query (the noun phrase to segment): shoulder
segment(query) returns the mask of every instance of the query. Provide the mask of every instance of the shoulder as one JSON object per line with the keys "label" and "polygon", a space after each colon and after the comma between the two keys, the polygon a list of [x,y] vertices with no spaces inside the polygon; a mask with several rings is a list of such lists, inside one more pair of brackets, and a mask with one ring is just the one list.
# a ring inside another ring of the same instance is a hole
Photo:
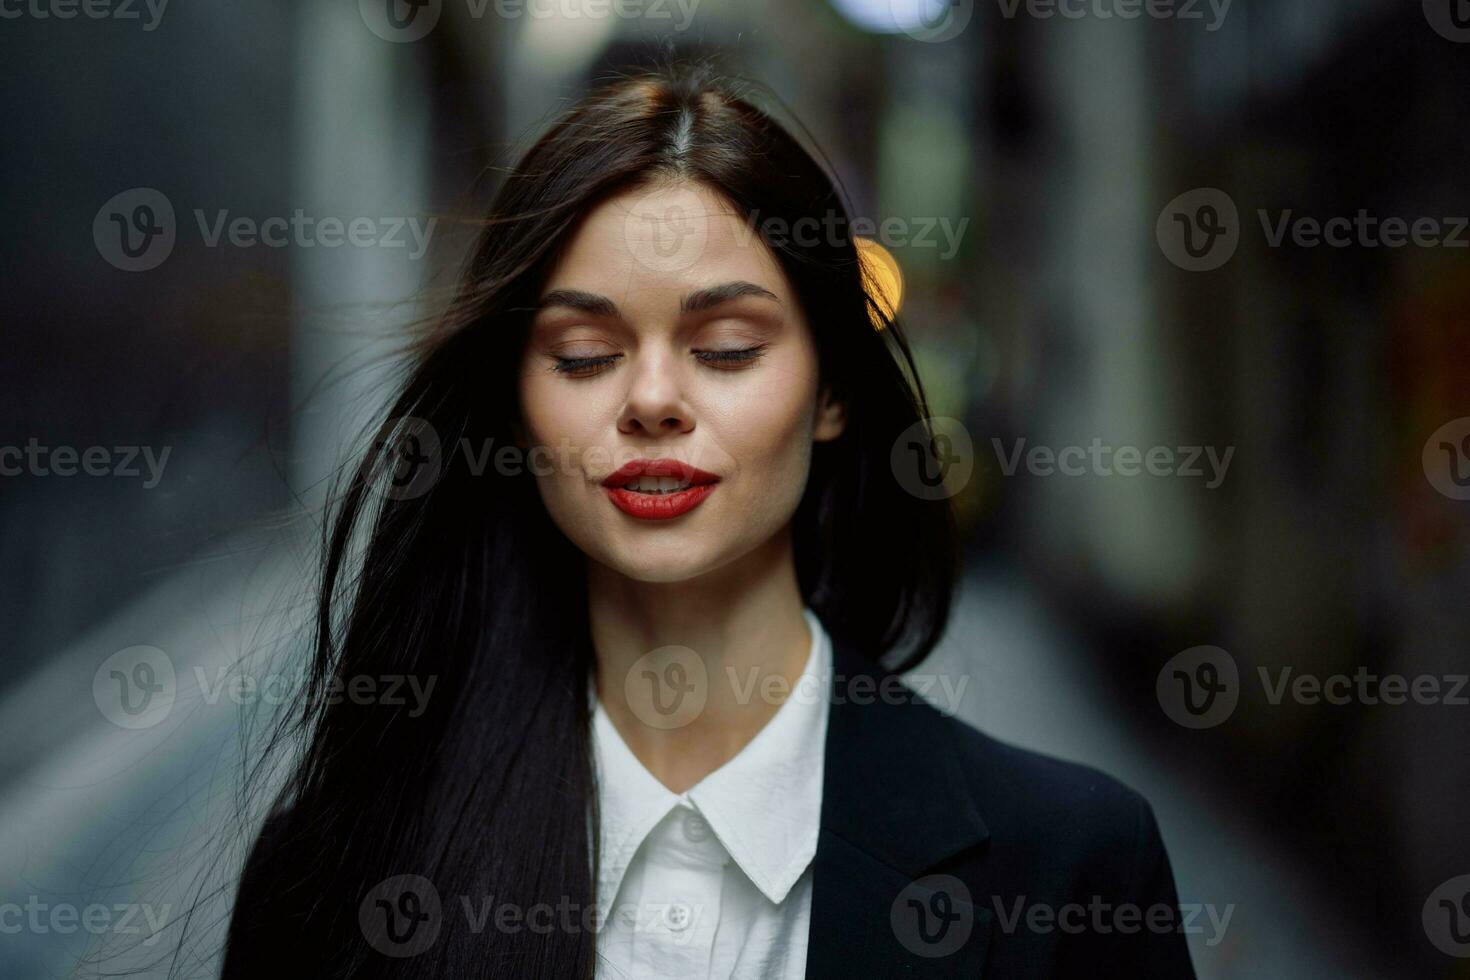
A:
{"label": "shoulder", "polygon": [[983,800],[987,821],[1053,827],[1059,830],[1084,823],[1093,834],[1124,835],[1137,832],[1152,819],[1152,808],[1141,793],[1114,776],[1092,766],[1025,749],[992,736],[954,716],[945,715],[926,705],[919,709],[934,713],[937,726],[957,759],[961,773],[976,799]]}
{"label": "shoulder", "polygon": [[915,708],[932,714],[932,725],[953,757],[955,777],[962,781],[985,824],[993,853],[1021,866],[1046,868],[1057,886],[1125,897],[1174,900],[1172,872],[1154,809],[1141,793],[1116,777],[1094,767],[1022,748],[994,737],[926,704]]}
{"label": "shoulder", "polygon": [[[1118,968],[1114,975],[1194,977],[1171,864],[1151,805],[1136,789],[1096,768],[1008,744],[926,704],[913,709],[930,713],[929,726],[952,759],[951,769],[986,826],[986,841],[952,865],[976,894],[996,899],[995,913],[1002,932],[994,956],[1012,972],[1026,972],[1022,964],[1050,963],[1058,975],[1086,975],[1102,960]],[[1029,932],[1014,919],[1017,909],[1039,907],[1062,918],[1101,908],[1116,917],[1075,936],[1058,937],[1054,931]]]}
{"label": "shoulder", "polygon": [[240,876],[227,934],[221,980],[247,980],[275,970],[280,965],[272,960],[273,952],[281,949],[285,940],[294,934],[299,924],[288,908],[287,870],[293,862],[288,840],[290,811],[277,811],[268,816],[251,845]]}

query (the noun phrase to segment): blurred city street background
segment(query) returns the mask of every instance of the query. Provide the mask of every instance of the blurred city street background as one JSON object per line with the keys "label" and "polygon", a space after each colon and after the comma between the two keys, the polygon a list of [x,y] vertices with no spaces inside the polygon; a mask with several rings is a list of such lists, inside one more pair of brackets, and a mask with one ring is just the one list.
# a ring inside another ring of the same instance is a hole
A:
{"label": "blurred city street background", "polygon": [[[1437,912],[1440,886],[1470,872],[1470,705],[1470,445],[1470,6],[1459,0],[741,0],[327,0],[69,5],[65,0],[0,0],[5,125],[0,147],[0,328],[0,612],[9,638],[0,651],[0,976],[20,980],[81,975],[120,926],[90,929],[18,911],[103,905],[171,919],[203,882],[227,883],[202,844],[234,805],[245,724],[269,698],[231,695],[241,662],[295,665],[326,481],[390,389],[397,330],[447,288],[502,167],[571,99],[615,71],[697,56],[763,84],[808,132],[903,274],[901,314],[936,415],[959,421],[967,476],[957,495],[968,568],[950,634],[922,671],[966,682],[953,711],[999,738],[1105,769],[1154,803],[1183,900],[1231,917],[1189,936],[1200,978],[1470,977],[1470,920]],[[166,652],[179,693],[163,723],[137,727],[102,704],[108,657],[142,645]],[[1429,678],[1440,695],[1392,703],[1372,681],[1334,703],[1279,687],[1282,678]],[[1225,711],[1203,720],[1180,714],[1174,671],[1203,680],[1202,663],[1237,672]],[[225,907],[190,928],[219,934]],[[144,953],[172,948],[171,928]]]}

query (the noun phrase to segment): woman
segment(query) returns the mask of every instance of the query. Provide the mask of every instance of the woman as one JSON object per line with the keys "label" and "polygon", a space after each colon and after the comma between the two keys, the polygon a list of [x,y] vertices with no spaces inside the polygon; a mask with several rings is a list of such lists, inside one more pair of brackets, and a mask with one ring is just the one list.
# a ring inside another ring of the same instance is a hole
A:
{"label": "woman", "polygon": [[[424,343],[374,453],[346,490],[327,538],[302,757],[247,862],[230,930],[224,977],[727,977],[918,976],[1193,975],[1179,931],[1038,926],[1031,910],[1103,903],[1178,911],[1169,864],[1147,803],[1105,775],[1002,745],[925,705],[890,677],[926,657],[945,628],[958,559],[948,503],[914,491],[896,442],[928,414],[901,329],[869,292],[833,181],[789,134],[729,87],[695,69],[623,79],[577,103],[505,178],[449,313]],[[357,678],[407,677],[433,694],[420,702],[344,696]]]}

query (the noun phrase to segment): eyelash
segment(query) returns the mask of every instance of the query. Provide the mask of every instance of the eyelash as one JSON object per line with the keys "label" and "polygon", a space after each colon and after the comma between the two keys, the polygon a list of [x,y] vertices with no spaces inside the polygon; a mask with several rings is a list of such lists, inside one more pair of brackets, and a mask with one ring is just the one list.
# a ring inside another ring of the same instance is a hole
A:
{"label": "eyelash", "polygon": [[[695,356],[704,363],[713,365],[728,364],[738,365],[752,362],[764,353],[768,344],[762,343],[750,347],[732,350],[702,351],[694,351]],[[557,357],[553,370],[576,377],[588,377],[598,369],[616,361],[622,355],[604,355],[604,356],[585,358],[567,358]]]}

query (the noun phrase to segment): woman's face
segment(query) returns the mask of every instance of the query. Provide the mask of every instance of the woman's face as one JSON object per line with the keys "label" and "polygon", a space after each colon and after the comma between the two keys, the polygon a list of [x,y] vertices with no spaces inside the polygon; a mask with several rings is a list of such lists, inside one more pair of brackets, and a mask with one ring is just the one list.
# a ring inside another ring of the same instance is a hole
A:
{"label": "woman's face", "polygon": [[[529,460],[549,515],[574,544],[595,561],[638,581],[685,581],[730,563],[786,531],[807,482],[813,440],[835,439],[843,427],[842,409],[819,392],[818,358],[810,328],[775,257],[726,199],[702,184],[683,182],[634,189],[605,201],[584,219],[543,288],[519,375],[524,439],[534,450]],[[649,477],[620,487],[638,460],[676,460],[702,472]]]}

